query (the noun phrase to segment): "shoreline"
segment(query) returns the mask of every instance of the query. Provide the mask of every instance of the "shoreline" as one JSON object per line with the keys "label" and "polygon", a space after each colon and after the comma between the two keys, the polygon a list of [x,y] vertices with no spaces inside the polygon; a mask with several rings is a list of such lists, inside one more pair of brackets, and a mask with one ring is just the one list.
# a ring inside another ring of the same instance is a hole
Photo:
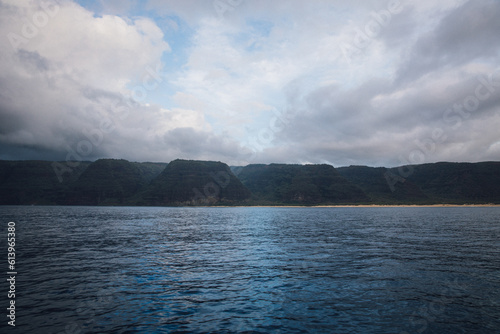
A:
{"label": "shoreline", "polygon": [[425,205],[411,204],[407,204],[397,205],[390,204],[386,205],[352,205],[328,206],[330,205],[322,206],[316,206],[319,207],[500,207],[500,204],[429,204]]}
{"label": "shoreline", "polygon": [[71,205],[49,204],[0,204],[0,207],[4,206],[5,207],[9,206],[18,207],[139,207],[176,208],[395,208],[399,207],[403,208],[420,207],[461,207],[465,208],[480,207],[500,207],[500,204],[496,204],[490,203],[492,204],[358,204],[360,205],[352,204],[326,205],[118,205],[120,204],[112,205]]}
{"label": "shoreline", "polygon": [[[265,208],[376,208],[409,207],[500,207],[500,204],[425,204],[421,205],[417,204],[386,204],[388,205],[380,204],[363,204],[359,205],[313,205],[309,206],[299,205],[259,205],[237,206],[206,206],[209,207],[243,207],[256,208],[260,207]],[[202,205],[197,207],[203,207]]]}

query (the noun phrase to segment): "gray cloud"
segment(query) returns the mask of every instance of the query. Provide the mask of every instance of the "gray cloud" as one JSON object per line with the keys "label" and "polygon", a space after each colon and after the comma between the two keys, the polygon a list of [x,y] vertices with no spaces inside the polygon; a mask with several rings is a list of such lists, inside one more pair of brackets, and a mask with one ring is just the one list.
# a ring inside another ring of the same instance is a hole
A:
{"label": "gray cloud", "polygon": [[22,49],[17,51],[17,55],[22,65],[26,68],[30,70],[39,71],[47,71],[49,68],[49,61],[45,58],[39,55],[38,52],[32,52]]}
{"label": "gray cloud", "polygon": [[[61,2],[60,11],[37,35],[15,49],[8,45],[0,51],[0,159],[65,159],[76,154],[85,160],[110,157],[139,161],[169,161],[177,158],[219,160],[232,164],[264,162],[330,163],[336,166],[359,164],[395,166],[423,156],[420,162],[500,160],[500,139],[498,132],[500,101],[500,22],[500,3],[496,1],[470,1],[458,6],[456,1],[407,3],[355,58],[345,60],[338,45],[343,42],[351,42],[357,30],[371,20],[373,11],[385,10],[387,1],[357,2],[347,5],[341,1],[283,2],[259,1],[241,3],[220,17],[211,2],[183,1],[149,1],[147,7],[165,20],[176,15],[183,25],[177,37],[190,39],[173,45],[190,45],[178,50],[168,44],[156,21],[134,15],[138,2],[128,1],[125,9],[114,3],[98,3],[94,8],[102,17],[70,1]],[[0,32],[20,32],[20,23],[40,7],[28,5],[23,10],[0,4]],[[166,60],[162,56],[171,51],[183,66],[157,75],[164,84],[159,88],[144,89],[155,81],[142,79]],[[273,120],[276,110],[284,110],[290,116],[277,129]],[[271,131],[270,139],[259,144],[259,131]]]}
{"label": "gray cloud", "polygon": [[416,79],[428,73],[445,67],[456,66],[479,58],[492,60],[498,58],[498,50],[500,43],[500,22],[498,18],[500,14],[500,2],[493,0],[484,1],[469,1],[451,12],[439,22],[436,28],[423,34],[411,48],[399,69],[399,76],[398,81],[402,83],[406,81]]}
{"label": "gray cloud", "polygon": [[204,131],[198,131],[192,128],[176,128],[165,133],[163,137],[166,147],[174,152],[173,153],[182,158],[199,157],[207,159],[227,161],[234,161],[238,154],[242,149],[237,143],[221,136],[217,136],[212,133]]}
{"label": "gray cloud", "polygon": [[[424,142],[433,149],[424,152],[424,162],[445,160],[460,161],[496,160],[500,159],[499,138],[495,124],[499,124],[500,94],[499,44],[500,23],[496,19],[500,9],[500,4],[494,1],[478,2],[471,1],[447,13],[432,31],[426,32],[414,41],[410,38],[405,42],[410,43],[399,51],[403,60],[396,69],[394,78],[366,79],[363,84],[347,89],[338,84],[318,88],[307,94],[305,112],[299,113],[287,127],[275,137],[278,148],[270,148],[263,152],[264,160],[273,156],[292,159],[316,162],[327,161],[337,165],[363,162],[376,165],[397,165],[409,160]],[[414,15],[413,7],[394,17],[392,29],[385,29],[380,37],[393,52],[398,43],[403,43],[404,33],[415,34],[417,27],[408,25],[408,18]]]}

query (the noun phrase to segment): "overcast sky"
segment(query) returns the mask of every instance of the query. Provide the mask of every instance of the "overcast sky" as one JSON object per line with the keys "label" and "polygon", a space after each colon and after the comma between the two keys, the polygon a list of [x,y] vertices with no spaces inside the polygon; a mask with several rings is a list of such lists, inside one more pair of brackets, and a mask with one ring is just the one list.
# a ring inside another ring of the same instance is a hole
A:
{"label": "overcast sky", "polygon": [[122,158],[132,161],[168,162],[177,158],[222,161],[232,165],[256,163],[328,163],[337,167],[351,165],[390,166],[441,161],[470,162],[500,160],[500,1],[426,0],[377,1],[234,0],[68,1],[0,0],[0,159],[93,160],[100,158]]}

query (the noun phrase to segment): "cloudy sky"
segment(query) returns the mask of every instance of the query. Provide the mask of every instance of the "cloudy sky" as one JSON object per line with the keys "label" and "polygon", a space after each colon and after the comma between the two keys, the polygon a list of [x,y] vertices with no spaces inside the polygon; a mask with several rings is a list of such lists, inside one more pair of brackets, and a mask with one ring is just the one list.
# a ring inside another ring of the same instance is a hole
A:
{"label": "cloudy sky", "polygon": [[234,165],[277,162],[292,163],[328,163],[336,166],[357,165],[386,166],[443,161],[500,161],[500,1],[430,0],[370,1],[312,0],[232,0],[68,1],[0,0],[0,159],[93,160],[100,158],[122,158],[133,161],[170,161],[176,158],[218,160]]}

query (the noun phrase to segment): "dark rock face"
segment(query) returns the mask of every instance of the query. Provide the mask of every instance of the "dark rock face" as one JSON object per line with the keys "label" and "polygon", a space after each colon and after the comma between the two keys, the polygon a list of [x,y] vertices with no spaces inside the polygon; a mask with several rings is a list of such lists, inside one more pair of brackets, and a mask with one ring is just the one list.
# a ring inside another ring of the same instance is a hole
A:
{"label": "dark rock face", "polygon": [[134,195],[145,183],[137,166],[125,160],[101,159],[93,163],[84,171],[73,185],[68,195],[68,203],[79,205],[116,205],[125,204],[126,200]]}
{"label": "dark rock face", "polygon": [[368,201],[368,198],[361,189],[349,182],[337,172],[333,166],[327,165],[299,165],[272,164],[268,165],[250,165],[241,169],[238,175],[242,182],[252,193],[254,201],[285,204],[302,204],[306,205],[321,204],[358,203]]}
{"label": "dark rock face", "polygon": [[338,168],[339,173],[352,183],[357,185],[366,192],[373,202],[387,204],[475,204],[500,203],[500,162],[458,163],[441,162],[427,164],[403,166],[394,168],[355,166]]}
{"label": "dark rock face", "polygon": [[282,205],[363,204],[477,204],[500,203],[500,162],[462,163],[450,163],[446,162],[398,167],[394,168],[358,166],[335,168],[329,165],[254,164],[243,167],[233,167],[234,173],[225,163],[209,161],[175,160],[169,163],[140,163],[114,159],[103,159],[93,162],[75,162],[67,169],[68,163],[44,161],[0,161],[0,205],[222,205]]}
{"label": "dark rock face", "polygon": [[223,204],[230,204],[247,199],[250,195],[249,190],[245,188],[239,179],[235,176],[227,165],[220,162],[207,161],[173,160],[160,175],[151,182],[143,196],[144,202],[156,205],[200,205]]}

